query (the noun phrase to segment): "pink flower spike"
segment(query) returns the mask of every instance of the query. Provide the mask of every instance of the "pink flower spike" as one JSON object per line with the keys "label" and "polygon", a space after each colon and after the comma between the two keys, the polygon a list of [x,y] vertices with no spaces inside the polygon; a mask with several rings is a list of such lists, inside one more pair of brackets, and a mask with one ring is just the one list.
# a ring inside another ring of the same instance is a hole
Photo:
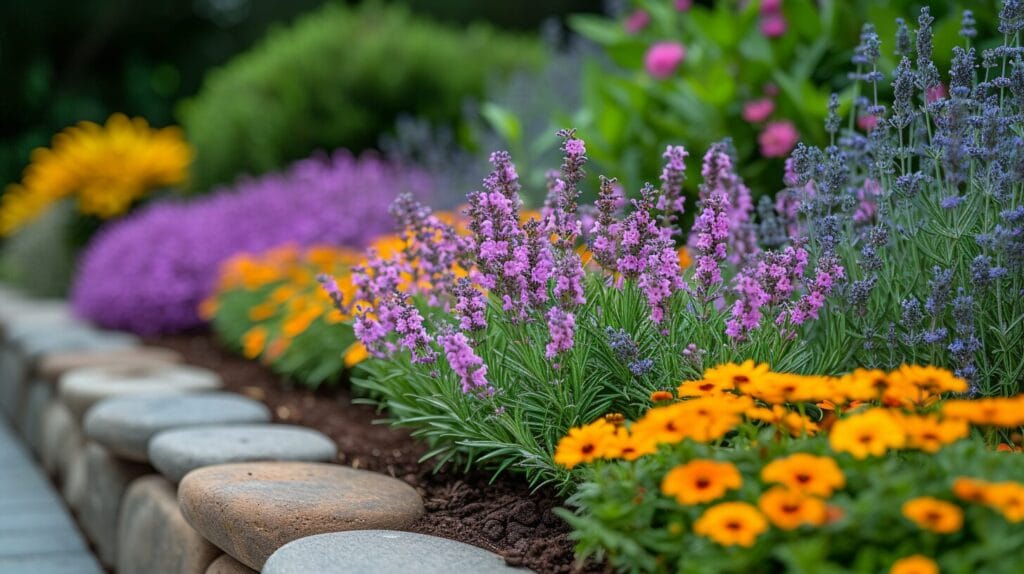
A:
{"label": "pink flower spike", "polygon": [[652,76],[658,79],[664,79],[669,77],[674,74],[677,68],[685,58],[686,52],[685,47],[681,44],[677,42],[659,42],[652,45],[648,50],[645,56],[645,67],[647,72]]}
{"label": "pink flower spike", "polygon": [[691,8],[693,3],[692,0],[675,0],[674,4],[676,11],[681,12],[686,12]]}
{"label": "pink flower spike", "polygon": [[650,16],[646,11],[638,9],[631,13],[624,22],[624,27],[628,34],[637,34],[648,26],[650,22]]}
{"label": "pink flower spike", "polygon": [[761,32],[765,37],[772,38],[776,38],[785,34],[787,28],[787,24],[785,19],[781,13],[763,14],[760,23],[760,28]]}
{"label": "pink flower spike", "polygon": [[775,104],[770,98],[764,98],[748,102],[744,106],[742,114],[743,119],[750,123],[760,123],[768,119],[775,109]]}
{"label": "pink flower spike", "polygon": [[777,121],[769,123],[758,137],[761,155],[768,158],[774,158],[785,157],[795,146],[799,139],[799,134],[794,125],[789,121]]}
{"label": "pink flower spike", "polygon": [[857,118],[857,126],[862,130],[868,132],[872,131],[877,125],[879,120],[877,116],[868,114],[866,115],[862,115]]}
{"label": "pink flower spike", "polygon": [[930,88],[929,88],[926,94],[926,102],[931,103],[940,99],[947,97],[947,91],[945,85],[940,83]]}

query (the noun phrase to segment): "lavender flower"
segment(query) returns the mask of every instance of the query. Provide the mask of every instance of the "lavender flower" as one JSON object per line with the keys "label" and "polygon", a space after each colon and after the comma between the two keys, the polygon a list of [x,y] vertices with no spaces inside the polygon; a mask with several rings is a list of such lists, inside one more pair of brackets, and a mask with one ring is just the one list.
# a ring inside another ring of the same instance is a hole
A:
{"label": "lavender flower", "polygon": [[478,396],[489,396],[495,391],[486,378],[488,369],[482,358],[473,350],[467,337],[461,332],[450,330],[438,336],[438,342],[443,348],[447,362],[453,371],[460,377],[461,387],[464,394],[474,394]]}
{"label": "lavender flower", "polygon": [[487,328],[486,311],[487,305],[485,295],[477,289],[469,279],[463,278],[458,281],[453,291],[456,299],[454,307],[455,314],[459,319],[461,330],[468,332],[481,331]]}
{"label": "lavender flower", "polygon": [[392,324],[392,330],[399,338],[401,346],[410,351],[413,363],[421,364],[432,363],[436,360],[436,352],[432,349],[433,338],[427,331],[424,325],[424,319],[417,308],[410,302],[407,295],[396,293],[384,305]]}
{"label": "lavender flower", "polygon": [[550,335],[550,339],[545,348],[545,356],[550,360],[571,349],[574,342],[575,318],[574,314],[565,312],[560,308],[556,306],[550,308],[546,315],[547,325]]}
{"label": "lavender flower", "polygon": [[661,211],[661,227],[673,229],[685,208],[685,195],[683,189],[683,185],[685,181],[685,159],[690,154],[681,146],[668,146],[662,157],[666,160],[661,176],[661,193],[655,207]]}

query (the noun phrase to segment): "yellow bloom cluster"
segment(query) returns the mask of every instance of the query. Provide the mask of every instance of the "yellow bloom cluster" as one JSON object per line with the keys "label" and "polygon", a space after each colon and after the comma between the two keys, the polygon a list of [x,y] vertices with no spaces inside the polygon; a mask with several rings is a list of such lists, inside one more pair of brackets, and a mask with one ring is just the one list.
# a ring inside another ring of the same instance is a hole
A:
{"label": "yellow bloom cluster", "polygon": [[958,498],[966,502],[986,505],[1002,513],[1006,520],[1016,523],[1024,520],[1024,484],[1014,481],[992,482],[966,477],[960,477],[953,482],[953,494]]}
{"label": "yellow bloom cluster", "polygon": [[103,126],[90,122],[82,122],[55,135],[49,148],[40,148],[33,151],[30,165],[25,169],[21,183],[8,186],[0,203],[0,235],[9,235],[41,215],[54,203],[72,196],[77,196],[79,212],[103,218],[110,218],[124,213],[132,204],[155,188],[177,185],[185,181],[194,150],[185,142],[181,129],[174,127],[153,130],[143,118],[129,118],[122,114],[113,114]]}
{"label": "yellow bloom cluster", "polygon": [[[319,318],[332,325],[349,319],[337,309],[317,280],[318,274],[327,273],[337,276],[339,289],[347,300],[354,292],[347,270],[364,259],[359,252],[343,248],[320,246],[303,249],[287,244],[259,255],[241,254],[227,261],[222,267],[215,295],[201,305],[200,314],[209,320],[217,312],[222,296],[239,290],[253,292],[270,288],[266,295],[247,311],[252,327],[245,332],[240,342],[245,356],[250,359],[262,356],[271,362],[284,352],[295,338],[302,334]],[[361,350],[353,347],[346,357],[346,363],[356,364],[361,358]],[[393,244],[393,238],[380,240],[378,247],[384,250]]]}

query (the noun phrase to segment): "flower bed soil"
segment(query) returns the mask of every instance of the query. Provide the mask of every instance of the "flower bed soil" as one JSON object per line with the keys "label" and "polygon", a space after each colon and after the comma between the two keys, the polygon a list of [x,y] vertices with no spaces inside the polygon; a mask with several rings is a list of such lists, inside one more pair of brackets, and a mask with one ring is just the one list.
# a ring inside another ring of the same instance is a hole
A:
{"label": "flower bed soil", "polygon": [[405,481],[417,489],[423,498],[427,514],[409,530],[443,537],[475,545],[500,554],[511,564],[525,566],[539,573],[597,572],[604,569],[597,563],[576,564],[574,560],[568,526],[551,511],[562,504],[563,500],[549,490],[532,492],[525,482],[513,476],[503,475],[490,482],[491,474],[477,472],[468,474],[447,467],[436,473],[432,462],[417,462],[427,449],[406,431],[373,422],[382,418],[370,405],[353,404],[350,389],[343,383],[330,390],[313,391],[289,385],[263,365],[232,354],[206,332],[153,339],[147,343],[180,351],[188,362],[217,371],[223,378],[227,389],[265,402],[273,412],[275,421],[314,428],[330,436],[339,446],[338,462],[357,468],[385,473]]}

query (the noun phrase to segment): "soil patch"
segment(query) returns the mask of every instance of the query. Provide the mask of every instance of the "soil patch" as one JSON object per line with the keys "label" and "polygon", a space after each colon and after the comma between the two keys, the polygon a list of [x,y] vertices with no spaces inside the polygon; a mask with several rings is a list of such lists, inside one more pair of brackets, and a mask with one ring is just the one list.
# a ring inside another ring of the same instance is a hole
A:
{"label": "soil patch", "polygon": [[349,386],[343,383],[334,388],[314,391],[290,385],[263,365],[232,354],[207,332],[153,338],[146,343],[170,348],[182,353],[188,362],[216,371],[223,377],[227,389],[265,402],[273,412],[275,421],[314,428],[331,437],[339,446],[338,463],[388,474],[413,485],[423,497],[427,513],[409,530],[443,537],[479,546],[504,556],[508,563],[527,567],[539,573],[599,572],[605,569],[595,563],[578,564],[574,560],[569,527],[551,511],[564,501],[547,489],[532,493],[525,481],[513,476],[500,476],[491,483],[491,474],[458,472],[455,468],[434,472],[433,462],[417,462],[427,450],[406,431],[376,423],[382,417],[371,405],[353,404]]}

